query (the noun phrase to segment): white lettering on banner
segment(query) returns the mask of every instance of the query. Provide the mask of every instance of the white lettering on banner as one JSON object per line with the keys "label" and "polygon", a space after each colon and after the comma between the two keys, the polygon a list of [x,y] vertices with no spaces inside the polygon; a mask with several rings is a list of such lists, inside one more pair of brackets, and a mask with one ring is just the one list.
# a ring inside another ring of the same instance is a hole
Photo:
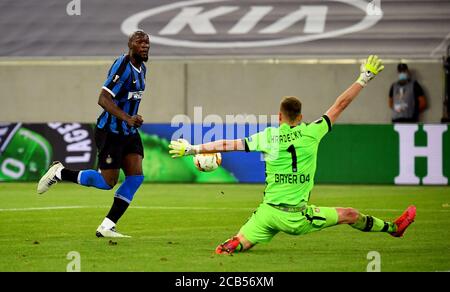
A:
{"label": "white lettering on banner", "polygon": [[399,163],[400,173],[394,180],[395,184],[419,184],[420,180],[415,173],[415,157],[427,157],[427,175],[423,178],[422,183],[426,185],[444,185],[448,184],[448,180],[443,174],[443,133],[447,131],[447,125],[424,125],[423,128],[427,135],[427,146],[415,146],[414,138],[415,134],[419,127],[417,124],[396,124],[393,129],[399,133],[399,139],[400,143],[399,148],[400,153],[399,158]]}
{"label": "white lettering on banner", "polygon": [[195,7],[183,8],[181,12],[168,23],[159,33],[161,35],[171,35],[178,34],[185,26],[189,25],[193,32],[197,34],[215,34],[216,30],[211,23],[211,19],[234,11],[240,8],[239,7],[227,6],[222,6],[212,10],[201,13],[204,7]]}
{"label": "white lettering on banner", "polygon": [[327,6],[317,6],[303,7],[297,10],[276,21],[276,22],[260,31],[260,33],[269,34],[273,34],[278,33],[288,28],[304,18],[305,20],[304,33],[323,33],[325,28],[326,15],[328,8]]}
{"label": "white lettering on banner", "polygon": [[370,15],[378,15],[382,13],[381,10],[381,0],[372,0],[367,6],[367,14]]}
{"label": "white lettering on banner", "polygon": [[[68,154],[65,158],[65,163],[86,163],[90,161],[91,155],[92,146],[91,145],[91,140],[89,137],[89,132],[84,129],[80,129],[82,124],[78,123],[62,123],[57,122],[53,123],[48,123],[48,126],[56,131],[63,136],[63,140],[67,143],[66,149]],[[83,152],[85,153],[78,153]]]}
{"label": "white lettering on banner", "polygon": [[3,174],[10,177],[14,179],[19,179],[24,174],[26,166],[23,162],[14,158],[8,158],[3,161],[3,162],[0,169]]}
{"label": "white lettering on banner", "polygon": [[228,31],[228,34],[245,34],[251,31],[257,24],[262,18],[272,11],[273,7],[271,6],[252,6],[250,10]]}
{"label": "white lettering on banner", "polygon": [[[230,48],[268,47],[294,44],[329,38],[333,38],[365,30],[373,26],[382,19],[383,13],[380,7],[376,6],[376,13],[373,13],[373,9],[368,9],[368,2],[363,0],[336,0],[320,1],[320,5],[303,5],[285,15],[268,15],[274,10],[272,6],[260,6],[242,7],[242,2],[234,0],[190,0],[168,4],[142,11],[127,18],[122,22],[121,30],[126,36],[139,29],[139,24],[146,19],[174,10],[180,10],[159,33],[152,33],[151,39],[152,43],[170,46],[182,47],[220,49]],[[326,18],[329,7],[322,4],[329,2],[346,4],[362,11],[364,15],[360,21],[343,28],[325,31]],[[169,35],[177,35],[187,26],[191,28],[192,32],[198,36],[224,33],[224,39],[220,41],[211,41],[207,39],[196,38],[196,40],[168,38]],[[230,18],[242,15],[228,31],[218,32],[213,23],[213,19],[245,9],[246,13],[234,13]],[[242,35],[250,32],[265,16],[275,19],[273,23],[257,32],[268,37],[261,40],[245,40]],[[302,20],[304,20],[303,36],[299,30],[299,35],[284,37],[274,37],[273,35],[283,31]],[[226,6],[206,7],[200,6],[190,7],[196,5],[210,5],[224,2],[228,3],[235,2],[241,6]]]}
{"label": "white lettering on banner", "polygon": [[[171,20],[159,33],[161,35],[174,35],[178,33],[188,25],[195,34],[216,34],[217,32],[211,22],[212,19],[235,11],[240,7],[232,6],[222,6],[203,13],[204,7],[193,7],[183,8],[180,13]],[[327,6],[302,6],[297,10],[292,12],[265,28],[259,31],[259,33],[266,34],[275,34],[285,30],[301,20],[305,19],[304,33],[324,33],[326,15],[328,8]],[[228,34],[242,34],[247,33],[266,15],[274,8],[270,6],[262,6],[264,7],[253,6],[250,11],[239,20],[234,27],[229,30]]]}

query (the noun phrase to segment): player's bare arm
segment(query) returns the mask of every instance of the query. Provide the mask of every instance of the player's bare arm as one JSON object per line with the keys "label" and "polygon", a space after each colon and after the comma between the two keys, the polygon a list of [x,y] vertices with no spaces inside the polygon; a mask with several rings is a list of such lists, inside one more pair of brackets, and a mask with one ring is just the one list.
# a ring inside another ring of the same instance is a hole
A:
{"label": "player's bare arm", "polygon": [[359,78],[346,90],[340,95],[338,97],[333,105],[329,109],[326,113],[330,120],[332,124],[337,120],[340,115],[347,107],[359,94],[366,85],[371,80],[380,72],[384,69],[381,59],[376,56],[371,55],[361,66],[361,72]]}
{"label": "player's bare arm", "polygon": [[126,121],[129,126],[135,127],[139,127],[143,124],[143,120],[141,116],[139,115],[130,116],[118,107],[113,101],[112,96],[109,92],[104,89],[102,89],[99,97],[98,104],[104,109],[108,112],[113,115],[117,118],[121,120]]}
{"label": "player's bare arm", "polygon": [[359,94],[362,90],[363,88],[360,84],[355,82],[337,98],[334,104],[330,107],[326,113],[326,114],[329,118],[331,123],[333,124],[337,120],[340,115],[347,107]]}
{"label": "player's bare arm", "polygon": [[245,147],[244,143],[242,139],[238,139],[234,140],[220,140],[198,145],[198,152],[194,154],[204,154],[221,152],[240,151],[245,151]]}
{"label": "player's bare arm", "polygon": [[192,145],[187,141],[183,139],[179,139],[175,141],[171,141],[171,143],[169,146],[170,150],[169,152],[173,158],[182,156],[187,155],[204,154],[222,152],[241,151],[245,151],[245,147],[244,143],[242,139],[230,140],[220,140],[198,145]]}

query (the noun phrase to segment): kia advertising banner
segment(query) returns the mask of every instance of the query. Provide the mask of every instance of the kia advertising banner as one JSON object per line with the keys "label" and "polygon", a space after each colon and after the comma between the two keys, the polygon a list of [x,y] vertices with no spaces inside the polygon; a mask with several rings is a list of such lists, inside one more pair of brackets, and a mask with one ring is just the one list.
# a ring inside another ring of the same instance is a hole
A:
{"label": "kia advertising banner", "polygon": [[[397,124],[395,125],[335,125],[330,133],[325,136],[319,147],[316,178],[315,182],[319,183],[433,185],[448,185],[450,173],[450,132],[447,124]],[[256,152],[250,153],[242,152],[222,153],[222,166],[212,172],[201,172],[196,169],[191,156],[173,160],[168,153],[169,141],[183,131],[183,137],[192,142],[198,143],[215,133],[222,131],[227,139],[243,138],[263,129],[256,125],[216,125],[208,127],[194,124],[179,126],[173,126],[169,124],[144,124],[140,131],[144,147],[143,169],[146,182],[241,183],[264,183],[265,175],[265,164],[261,154]],[[0,181],[38,181],[53,160],[61,161],[66,167],[73,169],[96,169],[96,157],[97,153],[93,134],[95,125],[74,123],[20,124],[0,124]]]}
{"label": "kia advertising banner", "polygon": [[0,5],[0,56],[117,56],[127,49],[127,35],[138,29],[143,29],[151,35],[151,53],[152,57],[241,56],[256,56],[269,57],[284,56],[307,57],[363,57],[374,52],[385,57],[399,57],[438,58],[444,54],[450,26],[450,1],[404,0],[288,0],[284,1],[268,0],[187,0],[183,1],[139,0],[130,1],[120,0],[44,0],[36,1],[14,0],[1,0]]}

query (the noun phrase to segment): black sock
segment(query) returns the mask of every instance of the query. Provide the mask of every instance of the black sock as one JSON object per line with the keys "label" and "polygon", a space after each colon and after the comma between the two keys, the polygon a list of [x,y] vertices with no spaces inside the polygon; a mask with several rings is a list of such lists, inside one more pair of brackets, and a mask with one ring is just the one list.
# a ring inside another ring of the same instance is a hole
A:
{"label": "black sock", "polygon": [[119,220],[127,209],[129,205],[130,204],[120,198],[114,197],[114,201],[112,206],[107,216],[105,216],[115,223]]}
{"label": "black sock", "polygon": [[61,171],[61,180],[66,181],[72,181],[70,182],[78,183],[78,175],[80,171],[76,171],[70,170],[66,168],[63,168]]}

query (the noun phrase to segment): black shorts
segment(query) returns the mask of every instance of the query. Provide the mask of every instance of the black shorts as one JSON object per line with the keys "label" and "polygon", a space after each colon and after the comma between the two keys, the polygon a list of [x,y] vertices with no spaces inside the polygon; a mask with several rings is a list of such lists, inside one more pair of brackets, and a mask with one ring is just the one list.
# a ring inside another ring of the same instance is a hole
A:
{"label": "black shorts", "polygon": [[100,129],[96,127],[95,132],[95,140],[98,151],[98,169],[121,169],[124,157],[128,154],[135,153],[144,157],[142,141],[139,133],[131,135],[123,135],[117,134]]}

